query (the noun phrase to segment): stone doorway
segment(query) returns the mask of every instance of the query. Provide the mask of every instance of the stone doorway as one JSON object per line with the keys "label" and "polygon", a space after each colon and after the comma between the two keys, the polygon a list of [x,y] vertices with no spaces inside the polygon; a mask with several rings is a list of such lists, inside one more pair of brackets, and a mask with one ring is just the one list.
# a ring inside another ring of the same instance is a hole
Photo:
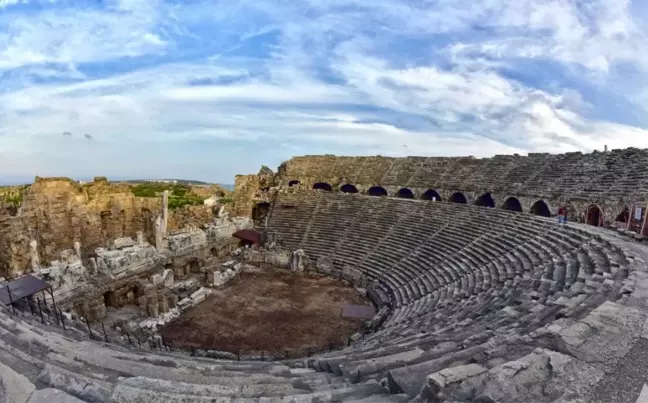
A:
{"label": "stone doorway", "polygon": [[603,225],[603,213],[601,209],[598,205],[590,205],[587,210],[585,220],[586,224],[599,227]]}
{"label": "stone doorway", "polygon": [[532,206],[530,212],[532,214],[545,217],[551,217],[551,213],[549,208],[547,204],[542,200],[537,200]]}
{"label": "stone doorway", "polygon": [[463,193],[459,192],[454,192],[456,193],[453,193],[450,199],[450,202],[455,203],[463,204],[467,204],[467,199],[465,195]]}
{"label": "stone doorway", "polygon": [[253,208],[252,215],[253,220],[257,222],[263,222],[268,215],[269,213],[270,208],[270,204],[266,202],[260,202],[262,203],[257,203],[257,205]]}
{"label": "stone doorway", "polygon": [[512,211],[519,212],[523,212],[523,209],[521,204],[519,200],[515,197],[509,197],[505,202],[502,207],[502,209]]}
{"label": "stone doorway", "polygon": [[487,207],[494,208],[495,206],[495,202],[492,196],[488,191],[487,193],[486,193],[482,195],[476,200],[475,205],[483,207]]}

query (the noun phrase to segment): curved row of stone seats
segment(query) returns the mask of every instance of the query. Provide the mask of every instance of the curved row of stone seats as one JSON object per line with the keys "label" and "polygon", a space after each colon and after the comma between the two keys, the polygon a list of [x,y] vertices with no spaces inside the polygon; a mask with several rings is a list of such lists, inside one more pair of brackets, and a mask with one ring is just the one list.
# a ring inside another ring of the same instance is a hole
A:
{"label": "curved row of stone seats", "polygon": [[277,402],[328,402],[357,401],[394,402],[403,401],[403,396],[391,396],[387,401],[380,385],[375,381],[353,385],[329,375],[315,373],[311,370],[287,366],[270,362],[241,362],[189,357],[179,354],[128,349],[117,345],[85,340],[54,331],[49,327],[26,321],[27,317],[15,316],[4,310],[0,310],[0,380],[5,389],[0,401],[16,403],[40,403],[47,401],[71,403],[92,402],[112,402],[117,403],[153,401],[158,402],[238,402],[242,403]]}
{"label": "curved row of stone seats", "polygon": [[[380,215],[363,214],[361,226],[348,230],[339,242],[344,248],[328,249],[324,246],[313,249],[320,255],[328,254],[334,261],[357,268],[370,280],[380,284],[372,290],[381,295],[381,300],[390,299],[393,309],[392,314],[379,331],[355,343],[353,348],[322,355],[308,361],[311,367],[320,371],[329,371],[355,381],[377,379],[412,365],[428,368],[459,362],[468,358],[462,351],[476,352],[496,348],[503,339],[521,344],[520,351],[529,352],[535,347],[522,337],[539,328],[549,326],[556,320],[581,318],[605,301],[618,299],[631,263],[625,252],[606,240],[581,229],[558,225],[553,221],[529,215],[463,205],[346,195],[376,204]],[[375,246],[367,249],[362,236],[369,229],[375,230],[369,237]],[[351,250],[366,252],[365,256],[348,256]],[[394,391],[404,390],[396,383],[391,385]],[[383,214],[392,212],[394,216],[388,219]],[[506,351],[499,351],[500,357],[506,355]]]}
{"label": "curved row of stone seats", "polygon": [[282,195],[282,203],[275,205],[269,218],[270,226],[276,228],[277,232],[281,233],[283,242],[292,249],[296,249],[303,237],[305,231],[312,215],[317,205],[318,199],[317,194],[309,194],[302,198],[299,193],[293,193],[291,194]]}

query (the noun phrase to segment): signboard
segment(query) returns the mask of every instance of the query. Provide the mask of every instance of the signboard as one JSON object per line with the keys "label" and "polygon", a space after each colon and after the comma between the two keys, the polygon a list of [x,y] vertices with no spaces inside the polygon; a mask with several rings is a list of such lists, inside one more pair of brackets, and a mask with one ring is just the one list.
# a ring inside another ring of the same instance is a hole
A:
{"label": "signboard", "polygon": [[642,220],[642,208],[640,207],[636,207],[635,212],[635,220],[640,221]]}

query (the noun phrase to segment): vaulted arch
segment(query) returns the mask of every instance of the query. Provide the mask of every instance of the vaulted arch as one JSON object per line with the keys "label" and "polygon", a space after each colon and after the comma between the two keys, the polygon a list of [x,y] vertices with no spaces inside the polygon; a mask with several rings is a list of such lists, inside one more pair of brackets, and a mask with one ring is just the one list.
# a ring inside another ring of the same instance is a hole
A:
{"label": "vaulted arch", "polygon": [[298,180],[290,180],[288,184],[289,188],[290,187],[296,186],[300,184],[300,181]]}
{"label": "vaulted arch", "polygon": [[475,205],[483,207],[487,207],[494,208],[495,206],[495,202],[490,193],[491,192],[487,192],[479,197],[475,202]]}
{"label": "vaulted arch", "polygon": [[332,186],[329,184],[325,182],[318,182],[313,185],[313,189],[317,190],[332,191]]}
{"label": "vaulted arch", "polygon": [[340,191],[344,193],[358,193],[358,191],[357,187],[351,184],[346,184],[342,186],[341,185]]}
{"label": "vaulted arch", "polygon": [[509,197],[504,203],[502,206],[502,209],[512,211],[519,212],[523,212],[523,209],[521,204],[519,200],[515,197]]}
{"label": "vaulted arch", "polygon": [[615,219],[616,222],[628,223],[630,217],[630,213],[628,207],[625,207],[617,216]]}
{"label": "vaulted arch", "polygon": [[546,217],[551,217],[551,213],[549,208],[547,204],[542,200],[537,200],[532,206],[530,210],[530,213],[536,215]]}
{"label": "vaulted arch", "polygon": [[397,196],[397,197],[404,198],[414,199],[414,195],[412,191],[408,188],[402,188],[398,191]]}
{"label": "vaulted arch", "polygon": [[467,199],[465,195],[463,193],[459,192],[456,192],[452,194],[450,198],[450,202],[454,203],[465,204],[467,203]]}
{"label": "vaulted arch", "polygon": [[586,224],[594,226],[602,226],[604,220],[603,211],[597,204],[593,204],[587,207],[585,216],[585,220]]}
{"label": "vaulted arch", "polygon": [[373,196],[387,196],[388,194],[386,190],[382,187],[378,186],[374,186],[368,189],[368,195]]}
{"label": "vaulted arch", "polygon": [[441,197],[439,193],[435,190],[431,189],[429,189],[421,195],[421,199],[426,200],[430,200],[441,201]]}

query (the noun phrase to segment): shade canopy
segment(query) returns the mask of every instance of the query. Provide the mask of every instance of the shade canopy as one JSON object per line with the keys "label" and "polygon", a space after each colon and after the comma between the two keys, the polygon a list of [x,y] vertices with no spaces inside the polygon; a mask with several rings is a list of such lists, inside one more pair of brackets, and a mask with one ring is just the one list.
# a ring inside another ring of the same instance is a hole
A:
{"label": "shade canopy", "polygon": [[374,307],[365,305],[348,304],[343,306],[342,311],[342,316],[348,318],[352,318],[369,319],[373,318],[376,313]]}
{"label": "shade canopy", "polygon": [[233,236],[239,239],[250,242],[251,243],[256,245],[260,245],[261,243],[261,234],[258,232],[254,230],[248,229],[243,229],[245,230],[240,230],[234,233]]}
{"label": "shade canopy", "polygon": [[49,289],[50,285],[43,280],[32,275],[26,275],[6,283],[0,284],[0,302],[5,305],[8,305],[21,299],[35,294],[41,291]]}

